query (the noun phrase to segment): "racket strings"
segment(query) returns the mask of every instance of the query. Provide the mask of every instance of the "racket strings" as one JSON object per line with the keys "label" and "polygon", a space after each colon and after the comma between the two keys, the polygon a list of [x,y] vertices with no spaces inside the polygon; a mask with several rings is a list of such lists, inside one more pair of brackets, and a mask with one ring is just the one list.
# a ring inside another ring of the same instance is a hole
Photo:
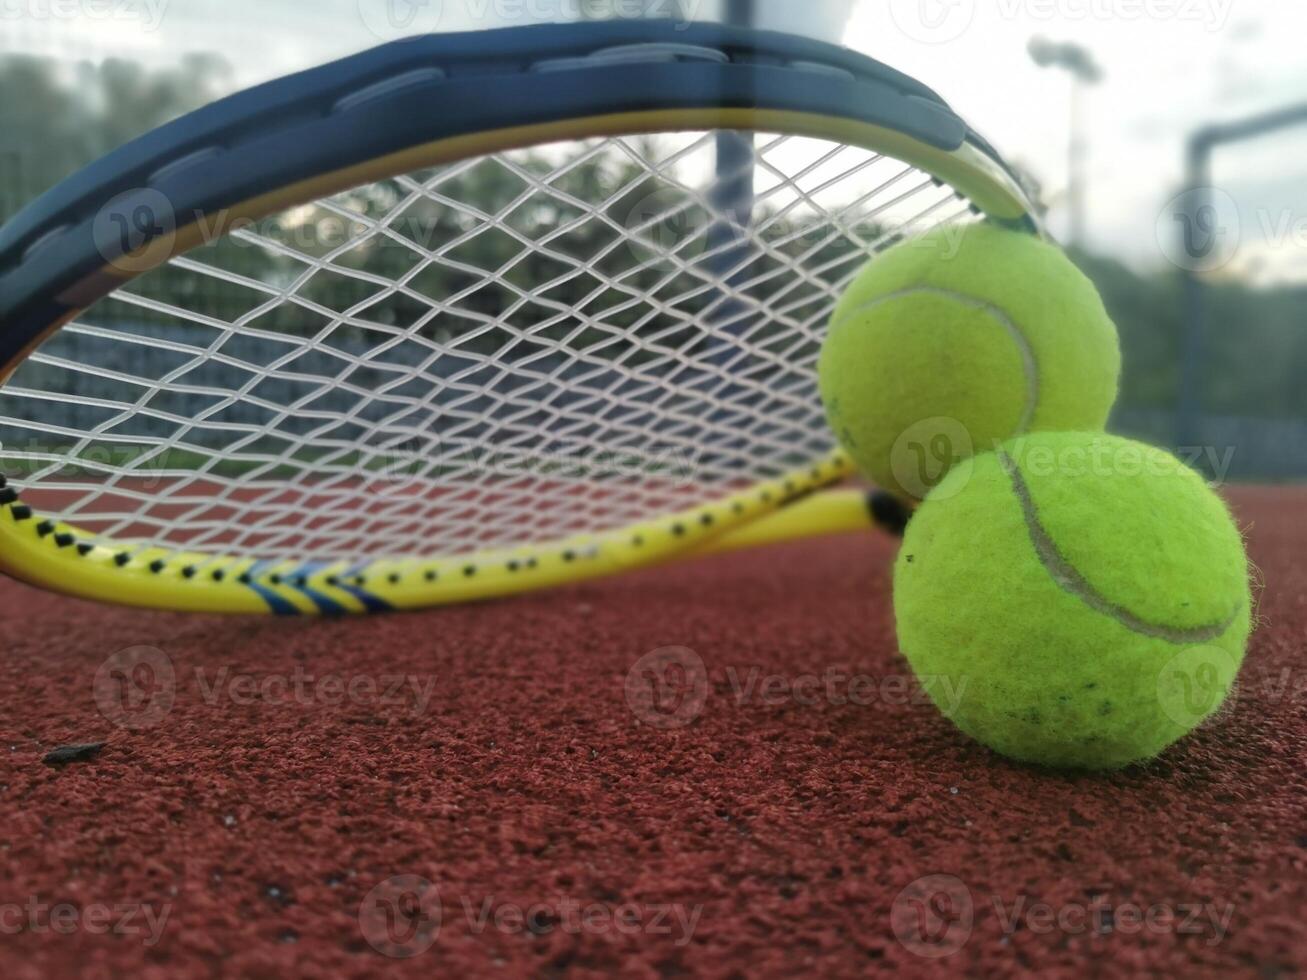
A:
{"label": "racket strings", "polygon": [[831,449],[815,387],[815,359],[830,310],[863,261],[904,233],[967,216],[969,204],[950,189],[892,158],[819,140],[758,135],[754,140],[752,222],[740,227],[713,191],[742,175],[715,175],[714,133],[567,143],[478,158],[369,185],[239,228],[120,289],[47,340],[0,391],[0,431],[5,469],[35,506],[105,538],[232,554],[330,560],[501,547],[634,523],[779,474]]}

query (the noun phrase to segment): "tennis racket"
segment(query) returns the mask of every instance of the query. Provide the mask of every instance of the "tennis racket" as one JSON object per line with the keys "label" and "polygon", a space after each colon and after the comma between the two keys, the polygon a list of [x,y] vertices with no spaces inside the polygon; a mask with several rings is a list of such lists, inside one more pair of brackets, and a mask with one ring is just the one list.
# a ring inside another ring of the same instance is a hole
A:
{"label": "tennis racket", "polygon": [[890,498],[838,487],[852,471],[825,427],[813,371],[829,311],[865,260],[911,231],[983,217],[1035,232],[1030,203],[1002,159],[925,86],[877,62],[824,43],[746,28],[634,21],[528,27],[404,40],[245,91],[156,129],[52,188],[0,229],[0,570],[38,586],[98,600],[178,610],[292,614],[356,613],[415,608],[509,595],[701,554],[871,526],[901,531],[906,512]]}

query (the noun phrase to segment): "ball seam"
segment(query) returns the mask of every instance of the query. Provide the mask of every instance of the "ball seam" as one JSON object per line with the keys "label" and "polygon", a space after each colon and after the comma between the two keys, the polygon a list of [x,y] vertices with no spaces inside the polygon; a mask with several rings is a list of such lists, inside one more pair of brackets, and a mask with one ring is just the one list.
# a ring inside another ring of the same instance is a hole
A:
{"label": "ball seam", "polygon": [[1038,560],[1055,583],[1064,591],[1074,596],[1096,611],[1111,618],[1133,632],[1176,645],[1187,645],[1214,641],[1228,631],[1235,623],[1244,604],[1240,601],[1228,617],[1221,622],[1192,628],[1174,627],[1148,622],[1101,595],[1061,552],[1040,520],[1039,513],[1027,483],[1017,463],[1004,449],[997,452],[1002,467],[1010,479]]}
{"label": "ball seam", "polygon": [[850,311],[831,328],[837,329],[854,316],[870,311],[887,302],[917,295],[929,295],[944,298],[986,314],[996,321],[1010,336],[1018,350],[1027,384],[1026,399],[1020,419],[1011,436],[1026,434],[1032,426],[1040,395],[1040,381],[1037,361],[1032,347],[1023,331],[1001,307],[967,294],[936,286],[920,285],[908,287],[885,294]]}

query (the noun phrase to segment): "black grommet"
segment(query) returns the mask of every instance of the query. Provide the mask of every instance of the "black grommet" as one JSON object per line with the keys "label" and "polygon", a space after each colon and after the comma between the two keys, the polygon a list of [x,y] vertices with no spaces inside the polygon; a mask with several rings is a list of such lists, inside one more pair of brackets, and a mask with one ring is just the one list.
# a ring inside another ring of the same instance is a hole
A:
{"label": "black grommet", "polygon": [[130,555],[124,552],[121,552],[115,555],[114,560],[115,564],[121,567],[126,565],[130,560]]}
{"label": "black grommet", "polygon": [[163,571],[167,564],[161,559],[157,559],[150,563],[149,567],[151,571],[157,574]]}
{"label": "black grommet", "polygon": [[54,541],[58,547],[63,548],[70,546],[75,542],[74,536],[68,532],[61,532],[54,535]]}
{"label": "black grommet", "polygon": [[55,529],[55,523],[48,519],[42,521],[37,525],[36,530],[38,535],[44,537],[50,535]]}
{"label": "black grommet", "polygon": [[24,504],[16,504],[11,508],[11,513],[16,521],[22,521],[32,518],[32,511],[30,507]]}

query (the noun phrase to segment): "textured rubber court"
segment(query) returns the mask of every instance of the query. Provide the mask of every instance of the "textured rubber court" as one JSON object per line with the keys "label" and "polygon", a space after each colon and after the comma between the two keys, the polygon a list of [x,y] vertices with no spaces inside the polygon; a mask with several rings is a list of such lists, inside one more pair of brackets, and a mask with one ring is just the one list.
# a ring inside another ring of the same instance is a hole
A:
{"label": "textured rubber court", "polygon": [[[1258,629],[1232,709],[1150,765],[1110,776],[1060,776],[1012,764],[969,742],[911,693],[894,640],[888,593],[892,543],[874,536],[840,538],[718,558],[507,603],[363,620],[223,619],[109,609],[1,582],[0,968],[4,978],[284,976],[755,976],[996,971],[1074,977],[1122,969],[1174,976],[1286,976],[1307,969],[1307,676],[1303,670],[1307,615],[1307,491],[1259,488],[1232,495],[1265,583]],[[150,676],[125,668],[120,650],[141,646]],[[105,707],[114,687],[140,696]],[[101,741],[100,750],[51,751]]]}

